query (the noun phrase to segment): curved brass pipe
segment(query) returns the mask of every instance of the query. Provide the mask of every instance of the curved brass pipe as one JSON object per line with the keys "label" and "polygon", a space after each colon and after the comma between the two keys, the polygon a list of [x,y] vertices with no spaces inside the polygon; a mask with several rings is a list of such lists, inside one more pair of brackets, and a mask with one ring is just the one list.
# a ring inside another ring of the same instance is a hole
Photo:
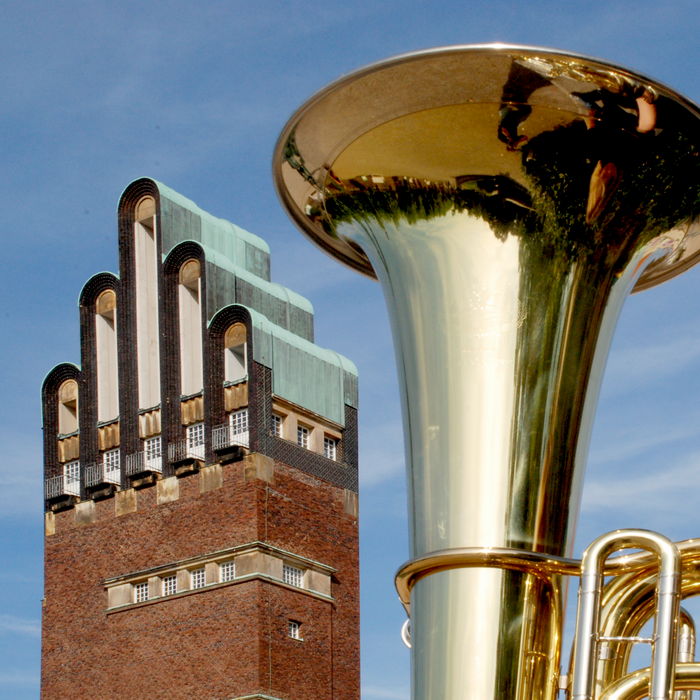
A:
{"label": "curved brass pipe", "polygon": [[651,672],[649,688],[649,700],[669,700],[673,690],[674,669],[677,651],[677,626],[680,595],[681,557],[677,547],[666,537],[646,530],[630,529],[606,534],[599,537],[589,546],[583,556],[576,633],[573,685],[572,696],[574,700],[592,700],[595,694],[596,662],[601,641],[614,641],[600,634],[600,619],[605,561],[612,552],[627,548],[642,548],[654,552],[658,558],[658,573],[655,577],[656,599],[656,619],[653,638]]}
{"label": "curved brass pipe", "polygon": [[[677,659],[677,663],[694,663],[695,659],[695,647],[696,633],[694,620],[688,611],[681,607],[680,610],[679,638]],[[685,690],[681,690],[674,693],[674,700],[691,700],[692,692]]]}
{"label": "curved brass pipe", "polygon": [[[529,573],[549,581],[553,575],[581,576],[581,559],[559,557],[543,553],[511,548],[455,548],[436,551],[426,555],[409,560],[400,567],[395,576],[395,584],[401,603],[410,615],[410,593],[415,584],[425,577],[438,572],[461,568],[501,568]],[[619,576],[626,573],[645,572],[656,569],[658,563],[655,555],[645,552],[636,554],[614,557],[605,563],[604,576]],[[700,561],[700,549],[697,555]]]}
{"label": "curved brass pipe", "polygon": [[[604,588],[600,621],[600,635],[608,637],[636,637],[654,614],[654,600],[656,581],[656,571],[652,560],[633,571],[616,577]],[[610,652],[605,655],[606,659],[598,661],[596,665],[596,697],[600,698],[602,690],[627,674],[633,644],[626,642],[608,642]],[[679,541],[676,545],[681,555],[682,568],[681,598],[688,598],[700,594],[700,540]],[[649,557],[630,556],[630,565],[636,566]]]}
{"label": "curved brass pipe", "polygon": [[[649,694],[650,669],[646,668],[625,676],[614,683],[605,690],[600,697],[600,700],[641,700]],[[674,686],[678,690],[700,690],[700,663],[681,663],[676,665]]]}

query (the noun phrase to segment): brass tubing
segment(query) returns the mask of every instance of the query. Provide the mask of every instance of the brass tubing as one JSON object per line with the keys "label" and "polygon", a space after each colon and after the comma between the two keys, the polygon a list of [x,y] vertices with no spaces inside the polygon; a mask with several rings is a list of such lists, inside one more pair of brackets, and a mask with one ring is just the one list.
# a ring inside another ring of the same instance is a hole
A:
{"label": "brass tubing", "polygon": [[[654,602],[657,566],[653,565],[649,555],[645,553],[627,556],[628,564],[637,569],[616,577],[606,586],[603,593],[600,626],[601,635],[611,637],[632,637],[637,635],[654,614]],[[610,643],[611,653],[609,659],[597,661],[596,674],[596,696],[600,697],[602,690],[628,673],[632,644],[623,642]],[[682,564],[681,599],[700,594],[700,540],[687,540],[675,543],[681,555]]]}
{"label": "brass tubing", "polygon": [[[600,700],[641,700],[649,694],[650,669],[646,668],[623,677],[604,690]],[[700,690],[700,663],[680,663],[675,666],[674,679],[675,688],[679,690]]]}
{"label": "brass tubing", "polygon": [[681,607],[680,612],[679,644],[678,649],[678,656],[677,658],[679,663],[694,663],[696,632],[694,620],[688,611]]}
{"label": "brass tubing", "polygon": [[614,551],[626,548],[642,548],[655,552],[660,560],[657,588],[657,610],[652,657],[652,670],[649,691],[650,700],[669,700],[673,691],[673,669],[676,659],[676,624],[680,599],[681,558],[677,548],[670,540],[658,534],[643,530],[625,530],[606,534],[600,537],[589,546],[583,556],[574,657],[573,700],[590,700],[594,697],[597,653],[599,644],[599,624],[604,573],[604,562],[608,555]]}
{"label": "brass tubing", "polygon": [[[581,560],[510,548],[480,548],[476,547],[440,550],[407,561],[398,570],[395,577],[395,584],[400,600],[406,610],[410,615],[410,594],[415,584],[425,577],[438,572],[462,568],[501,568],[525,572],[547,579],[552,575],[580,576]],[[626,577],[625,589],[633,578],[650,582],[652,593],[659,559],[653,554],[643,552],[630,555],[618,556],[606,561],[603,570],[604,576]],[[676,544],[681,554],[684,572],[684,583],[693,572],[686,571],[696,561],[700,564],[700,540],[687,540]],[[606,600],[604,592],[603,606],[605,610]],[[613,637],[614,632],[606,633]]]}
{"label": "brass tubing", "polygon": [[[693,663],[695,652],[695,626],[693,618],[688,611],[681,607],[680,610],[679,638],[677,659],[677,663]],[[686,690],[677,690],[674,694],[674,700],[689,700],[692,695],[692,691]]]}
{"label": "brass tubing", "polygon": [[508,548],[455,548],[447,550],[441,550],[407,561],[396,573],[395,584],[401,602],[410,616],[410,608],[411,592],[416,583],[427,576],[443,571],[464,568],[496,568],[512,570],[532,574],[550,583],[552,575],[580,575],[580,560],[570,559],[534,552]]}

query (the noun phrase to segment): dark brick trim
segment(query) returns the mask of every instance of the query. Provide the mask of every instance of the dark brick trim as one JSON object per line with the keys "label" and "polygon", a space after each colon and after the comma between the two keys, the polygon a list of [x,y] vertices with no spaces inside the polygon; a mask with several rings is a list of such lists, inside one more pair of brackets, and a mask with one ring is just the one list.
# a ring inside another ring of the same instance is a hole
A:
{"label": "dark brick trim", "polygon": [[58,459],[58,389],[63,382],[72,379],[76,381],[78,385],[79,396],[78,400],[79,426],[81,437],[81,458],[82,456],[82,433],[86,426],[84,415],[85,409],[83,382],[83,375],[80,369],[73,364],[63,363],[52,369],[44,380],[42,387],[42,403],[44,450],[44,478],[62,475],[62,467]]}
{"label": "dark brick trim", "polygon": [[98,436],[97,426],[98,416],[96,337],[95,317],[96,311],[96,301],[100,294],[106,290],[113,290],[117,297],[117,332],[120,326],[120,281],[113,273],[104,272],[94,276],[84,285],[79,301],[81,348],[81,361],[83,380],[80,401],[84,406],[85,423],[81,430],[81,463],[87,465],[99,461]]}
{"label": "dark brick trim", "polygon": [[[206,391],[209,396],[209,408],[208,419],[212,427],[226,422],[227,416],[225,409],[223,384],[225,376],[224,345],[226,331],[233,324],[238,322],[245,324],[246,328],[249,384],[249,407],[255,382],[256,369],[252,360],[253,355],[252,342],[252,324],[250,314],[245,307],[238,305],[230,305],[219,311],[211,320],[208,331],[209,339],[209,371],[206,381]],[[257,438],[257,434],[260,424],[253,420],[252,414],[249,409],[249,426],[252,442]]]}
{"label": "dark brick trim", "polygon": [[[153,196],[156,206],[157,247],[157,280],[160,288],[162,276],[162,243],[160,193],[154,180],[144,178],[131,183],[124,192],[120,200],[118,209],[119,251],[119,264],[121,287],[119,320],[117,329],[119,349],[120,432],[122,455],[127,455],[139,451],[138,414],[139,409],[136,310],[135,251],[134,240],[135,206],[145,196]],[[162,324],[159,329],[161,348],[164,341]]]}
{"label": "dark brick trim", "polygon": [[206,261],[204,251],[198,243],[191,241],[186,241],[174,247],[164,262],[162,282],[160,312],[161,340],[161,392],[162,398],[161,411],[162,445],[164,460],[164,475],[170,475],[172,470],[170,465],[166,465],[167,447],[170,442],[185,439],[185,430],[181,422],[180,398],[182,394],[180,370],[179,303],[179,272],[181,267],[187,260],[196,259],[200,264],[200,296],[202,345],[203,393],[205,424],[205,463],[212,463],[211,440],[211,424],[205,421],[208,414],[209,393],[206,381],[209,370],[209,351],[208,334],[206,330]]}
{"label": "dark brick trim", "polygon": [[340,487],[358,492],[357,445],[357,427],[356,410],[346,405],[346,425],[339,451],[344,462],[337,462],[271,434],[272,396],[272,371],[268,368],[253,362],[256,366],[255,402],[249,401],[250,416],[256,416],[248,419],[259,427],[255,442],[251,439],[251,450],[258,451],[277,460],[285,463],[306,473]]}

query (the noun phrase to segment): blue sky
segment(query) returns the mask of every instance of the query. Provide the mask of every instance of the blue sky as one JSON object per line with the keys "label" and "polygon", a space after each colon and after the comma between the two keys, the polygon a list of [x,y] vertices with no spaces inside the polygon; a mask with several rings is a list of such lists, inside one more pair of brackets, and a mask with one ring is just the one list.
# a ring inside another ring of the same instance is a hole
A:
{"label": "blue sky", "polygon": [[[507,42],[548,46],[603,57],[650,75],[700,102],[700,3],[696,1],[588,3],[357,0],[351,3],[289,2],[40,2],[10,3],[0,3],[0,122],[3,136],[0,163],[0,222],[3,250],[0,292],[2,395],[0,406],[0,658],[0,698],[38,699],[42,574],[42,459],[39,390],[44,375],[58,362],[79,360],[77,299],[82,284],[97,271],[117,271],[116,206],[121,191],[136,177],[153,176],[211,212],[261,236],[272,246],[272,278],[309,297],[316,309],[318,342],[354,359],[361,376],[361,498],[363,698],[408,699],[408,654],[398,638],[403,614],[393,588],[393,572],[407,557],[402,442],[394,362],[386,314],[378,286],[338,266],[311,246],[291,225],[276,199],[269,170],[273,145],[289,114],[312,93],[343,73],[397,53],[453,43]],[[700,269],[629,300],[623,312],[605,379],[592,442],[577,543],[577,553],[597,535],[617,527],[646,526],[679,540],[700,534],[697,510],[700,476]]]}

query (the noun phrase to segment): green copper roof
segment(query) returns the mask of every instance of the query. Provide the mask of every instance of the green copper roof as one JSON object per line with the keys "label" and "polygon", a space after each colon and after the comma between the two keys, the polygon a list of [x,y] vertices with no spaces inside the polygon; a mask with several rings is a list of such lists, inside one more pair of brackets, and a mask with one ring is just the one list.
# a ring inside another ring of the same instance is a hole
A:
{"label": "green copper roof", "polygon": [[273,381],[273,393],[341,425],[345,425],[345,405],[358,407],[358,374],[356,366],[348,359],[334,351],[322,348],[271,322],[264,316],[252,309],[247,309],[251,315],[253,330],[253,352],[254,360],[272,369]]}

